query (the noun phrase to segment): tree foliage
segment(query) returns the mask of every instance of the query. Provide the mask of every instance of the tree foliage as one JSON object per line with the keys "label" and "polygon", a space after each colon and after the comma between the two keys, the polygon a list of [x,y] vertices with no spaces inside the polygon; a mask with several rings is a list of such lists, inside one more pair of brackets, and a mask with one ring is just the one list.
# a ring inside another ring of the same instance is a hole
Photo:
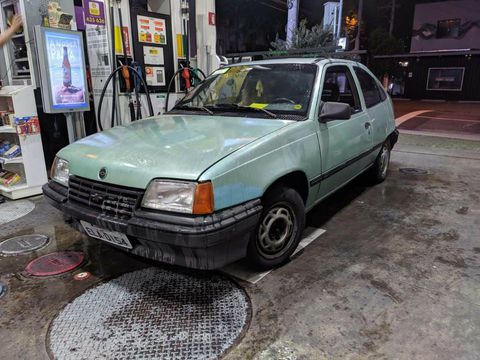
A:
{"label": "tree foliage", "polygon": [[[405,45],[403,41],[398,39],[391,35],[383,28],[377,28],[371,32],[368,38],[368,53],[372,58],[376,55],[385,55],[400,54],[405,52]],[[395,61],[388,59],[377,59],[369,64],[370,70],[376,74],[380,78],[386,74],[392,75],[398,71],[398,68]]]}
{"label": "tree foliage", "polygon": [[297,28],[293,30],[291,44],[288,44],[287,41],[279,38],[278,33],[275,41],[271,43],[271,50],[303,49],[301,48],[318,48],[333,45],[333,35],[331,29],[324,29],[322,24],[315,25],[309,29],[307,26],[307,19],[302,19]]}
{"label": "tree foliage", "polygon": [[385,29],[381,28],[377,28],[370,33],[368,40],[368,52],[372,55],[387,55],[403,53],[405,49],[405,46],[402,40],[400,40],[389,34]]}
{"label": "tree foliage", "polygon": [[359,22],[358,19],[358,15],[352,11],[347,15],[345,17],[345,32],[347,36],[350,40],[353,40],[357,34]]}

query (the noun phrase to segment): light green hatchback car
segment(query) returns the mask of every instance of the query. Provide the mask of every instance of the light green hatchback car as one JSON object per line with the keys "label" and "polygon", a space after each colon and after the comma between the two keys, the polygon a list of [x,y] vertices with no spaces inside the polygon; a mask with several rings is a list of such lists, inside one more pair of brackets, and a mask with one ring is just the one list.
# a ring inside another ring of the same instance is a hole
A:
{"label": "light green hatchback car", "polygon": [[391,150],[398,138],[391,101],[381,85],[366,67],[356,62],[333,59],[284,59],[237,64],[217,70],[183,99],[167,114],[120,126],[88,137],[66,147],[57,154],[51,173],[52,179],[43,189],[47,199],[64,213],[68,222],[86,234],[138,255],[168,263],[199,269],[216,269],[246,256],[257,268],[273,268],[287,261],[298,245],[305,225],[305,214],[323,199],[366,170],[374,182],[383,181],[387,175]]}

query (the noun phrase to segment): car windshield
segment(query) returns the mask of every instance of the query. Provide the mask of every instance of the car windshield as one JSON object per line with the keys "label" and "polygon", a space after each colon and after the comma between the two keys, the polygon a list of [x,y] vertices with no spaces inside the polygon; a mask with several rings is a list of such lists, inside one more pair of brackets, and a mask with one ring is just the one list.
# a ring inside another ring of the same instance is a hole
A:
{"label": "car windshield", "polygon": [[294,116],[294,118],[306,116],[309,108],[317,66],[310,64],[295,64],[271,64],[243,65],[220,68],[181,100],[173,109],[179,111],[202,111],[211,114],[226,113],[233,114],[239,114],[255,112],[260,116],[276,118],[282,115]]}

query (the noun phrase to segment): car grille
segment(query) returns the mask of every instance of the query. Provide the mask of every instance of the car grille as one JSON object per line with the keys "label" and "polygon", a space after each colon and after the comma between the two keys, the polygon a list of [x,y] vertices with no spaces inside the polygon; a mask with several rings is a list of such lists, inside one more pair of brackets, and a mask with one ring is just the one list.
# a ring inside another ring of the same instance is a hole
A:
{"label": "car grille", "polygon": [[69,190],[68,197],[70,201],[80,203],[105,215],[124,220],[130,219],[136,206],[139,204],[143,196],[143,190],[135,189],[128,189],[121,187],[90,180],[74,176],[70,176],[69,181]]}

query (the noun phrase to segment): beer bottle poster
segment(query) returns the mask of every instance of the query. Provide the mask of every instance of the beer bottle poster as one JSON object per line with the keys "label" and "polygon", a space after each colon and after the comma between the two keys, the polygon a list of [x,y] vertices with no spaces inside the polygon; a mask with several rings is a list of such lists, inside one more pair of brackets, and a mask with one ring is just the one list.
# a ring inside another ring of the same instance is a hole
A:
{"label": "beer bottle poster", "polygon": [[87,100],[85,94],[85,70],[83,66],[83,54],[79,35],[46,31],[45,34],[49,75],[53,106],[55,108],[66,108],[85,107]]}

